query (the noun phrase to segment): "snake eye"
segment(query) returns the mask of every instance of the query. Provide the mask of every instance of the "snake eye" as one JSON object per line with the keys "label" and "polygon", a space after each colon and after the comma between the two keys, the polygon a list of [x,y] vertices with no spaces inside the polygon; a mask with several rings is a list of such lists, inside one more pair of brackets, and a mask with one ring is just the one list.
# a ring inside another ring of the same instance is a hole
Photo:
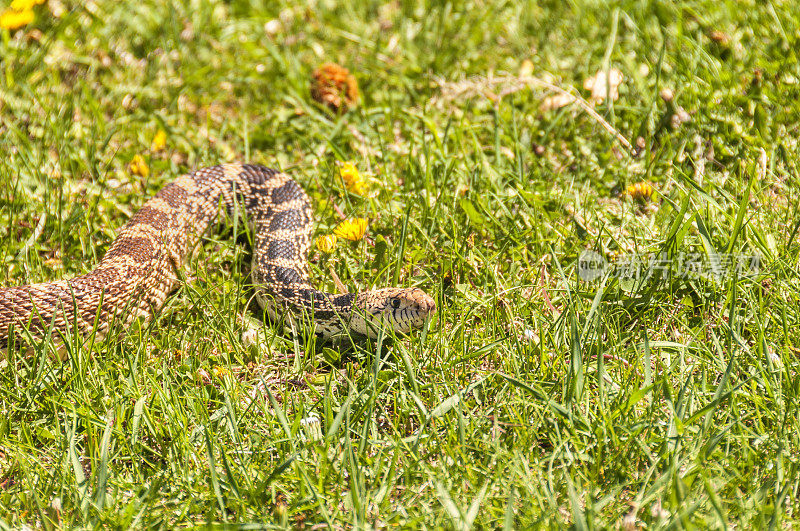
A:
{"label": "snake eye", "polygon": [[399,309],[401,304],[401,303],[400,299],[395,298],[393,299],[392,299],[390,304],[393,309]]}

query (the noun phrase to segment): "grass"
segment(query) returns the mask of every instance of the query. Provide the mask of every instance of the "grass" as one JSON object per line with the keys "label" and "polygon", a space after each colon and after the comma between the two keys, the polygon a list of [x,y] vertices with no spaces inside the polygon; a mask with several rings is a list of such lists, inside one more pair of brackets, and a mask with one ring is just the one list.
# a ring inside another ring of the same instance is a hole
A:
{"label": "grass", "polygon": [[[0,523],[4,527],[176,527],[228,522],[280,527],[664,527],[794,527],[800,523],[798,329],[798,141],[800,122],[800,16],[791,2],[620,1],[612,2],[405,1],[377,3],[214,1],[176,3],[51,0],[37,9],[36,23],[4,37],[0,47],[0,283],[5,286],[65,278],[91,270],[129,216],[165,183],[193,168],[237,158],[291,171],[313,198],[320,235],[339,222],[334,204],[348,216],[371,218],[367,241],[339,246],[330,257],[312,256],[316,284],[335,292],[330,269],[352,290],[391,285],[420,286],[437,298],[439,310],[427,329],[405,340],[368,342],[349,348],[311,343],[264,327],[267,345],[260,351],[243,344],[241,334],[258,315],[248,304],[246,246],[237,245],[230,226],[205,240],[179,288],[155,321],[57,362],[43,348],[28,357],[13,352],[0,368]],[[673,264],[690,255],[706,263],[719,253],[762,256],[757,274],[581,280],[577,259],[587,248],[605,256],[663,254]],[[618,100],[597,104],[597,115],[640,150],[635,157],[578,104],[544,111],[548,90],[513,85],[525,59],[532,76],[589,98],[583,80],[616,67],[625,75]],[[335,116],[309,99],[308,81],[315,66],[336,60],[354,71],[362,90],[360,107]],[[347,159],[380,182],[372,200],[347,194],[335,165]],[[618,191],[645,180],[657,190],[654,200],[639,204]],[[150,167],[146,177],[131,174],[127,164],[139,153]],[[168,134],[165,152],[149,150],[158,129]]]}

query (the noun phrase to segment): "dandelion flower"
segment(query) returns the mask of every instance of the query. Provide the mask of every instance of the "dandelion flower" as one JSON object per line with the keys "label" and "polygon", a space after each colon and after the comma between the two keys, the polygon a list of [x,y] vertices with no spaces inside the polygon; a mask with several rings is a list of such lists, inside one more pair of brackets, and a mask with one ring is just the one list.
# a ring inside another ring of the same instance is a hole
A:
{"label": "dandelion flower", "polygon": [[362,177],[357,168],[352,162],[345,162],[339,170],[340,175],[344,181],[347,188],[352,193],[364,196],[368,191],[368,182]]}
{"label": "dandelion flower", "polygon": [[159,129],[153,138],[150,149],[153,152],[159,152],[164,150],[166,146],[166,140],[167,138],[165,130]]}
{"label": "dandelion flower", "polygon": [[225,367],[219,366],[215,366],[212,370],[213,375],[218,378],[221,378],[227,375],[229,372]]}
{"label": "dandelion flower", "polygon": [[337,238],[336,234],[331,234],[327,235],[322,235],[317,238],[316,243],[317,248],[322,252],[326,254],[330,254],[334,249],[336,244]]}
{"label": "dandelion flower", "polygon": [[46,1],[44,0],[13,0],[9,6],[11,10],[22,11],[27,11],[31,10],[34,6],[42,4]]}
{"label": "dandelion flower", "polygon": [[33,22],[35,17],[33,11],[29,9],[23,10],[8,9],[0,13],[0,28],[11,30],[15,30]]}
{"label": "dandelion flower", "polygon": [[357,218],[350,220],[346,220],[340,223],[334,230],[335,235],[344,239],[352,241],[358,241],[363,238],[368,224],[368,220],[364,218]]}
{"label": "dandelion flower", "polygon": [[147,164],[142,156],[137,153],[133,158],[129,164],[128,169],[131,174],[136,175],[142,177],[149,177],[149,168]]}
{"label": "dandelion flower", "polygon": [[357,82],[347,69],[334,63],[328,63],[321,66],[313,72],[311,84],[311,95],[314,100],[326,105],[332,110],[338,112],[343,112],[354,106],[357,102],[359,97]]}
{"label": "dandelion flower", "polygon": [[628,186],[626,190],[626,194],[636,201],[645,202],[651,200],[653,193],[653,187],[649,183],[642,181]]}

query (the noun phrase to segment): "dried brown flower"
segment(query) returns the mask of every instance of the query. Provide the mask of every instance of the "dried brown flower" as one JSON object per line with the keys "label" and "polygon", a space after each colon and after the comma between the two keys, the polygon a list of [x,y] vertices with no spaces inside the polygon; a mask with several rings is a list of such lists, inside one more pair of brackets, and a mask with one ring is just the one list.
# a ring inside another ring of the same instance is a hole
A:
{"label": "dried brown flower", "polygon": [[347,69],[334,63],[325,63],[314,71],[311,83],[311,95],[313,99],[327,106],[336,112],[343,112],[355,106],[359,98],[358,86],[355,78]]}

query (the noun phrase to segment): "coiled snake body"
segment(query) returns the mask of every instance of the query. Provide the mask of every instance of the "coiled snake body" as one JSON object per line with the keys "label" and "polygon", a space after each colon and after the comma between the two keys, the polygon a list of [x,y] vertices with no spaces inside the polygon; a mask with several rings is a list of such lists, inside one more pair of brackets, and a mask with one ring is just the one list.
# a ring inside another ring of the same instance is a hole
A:
{"label": "coiled snake body", "polygon": [[67,280],[0,289],[0,350],[7,349],[10,327],[16,330],[15,337],[41,339],[52,329],[62,334],[70,333],[76,328],[85,335],[93,331],[101,336],[106,334],[112,322],[128,323],[137,317],[148,319],[161,307],[178,282],[178,274],[193,247],[217,218],[220,203],[232,214],[236,208],[243,208],[254,229],[253,267],[251,274],[259,302],[274,320],[285,312],[308,322],[319,336],[331,337],[348,330],[375,338],[379,326],[387,326],[400,333],[421,325],[435,307],[433,299],[418,288],[388,288],[354,294],[329,294],[315,289],[309,282],[307,258],[312,227],[312,210],[307,196],[300,186],[285,174],[257,165],[230,164],[204,168],[178,178],[163,188],[138,211],[121,230],[99,265],[89,273]]}

